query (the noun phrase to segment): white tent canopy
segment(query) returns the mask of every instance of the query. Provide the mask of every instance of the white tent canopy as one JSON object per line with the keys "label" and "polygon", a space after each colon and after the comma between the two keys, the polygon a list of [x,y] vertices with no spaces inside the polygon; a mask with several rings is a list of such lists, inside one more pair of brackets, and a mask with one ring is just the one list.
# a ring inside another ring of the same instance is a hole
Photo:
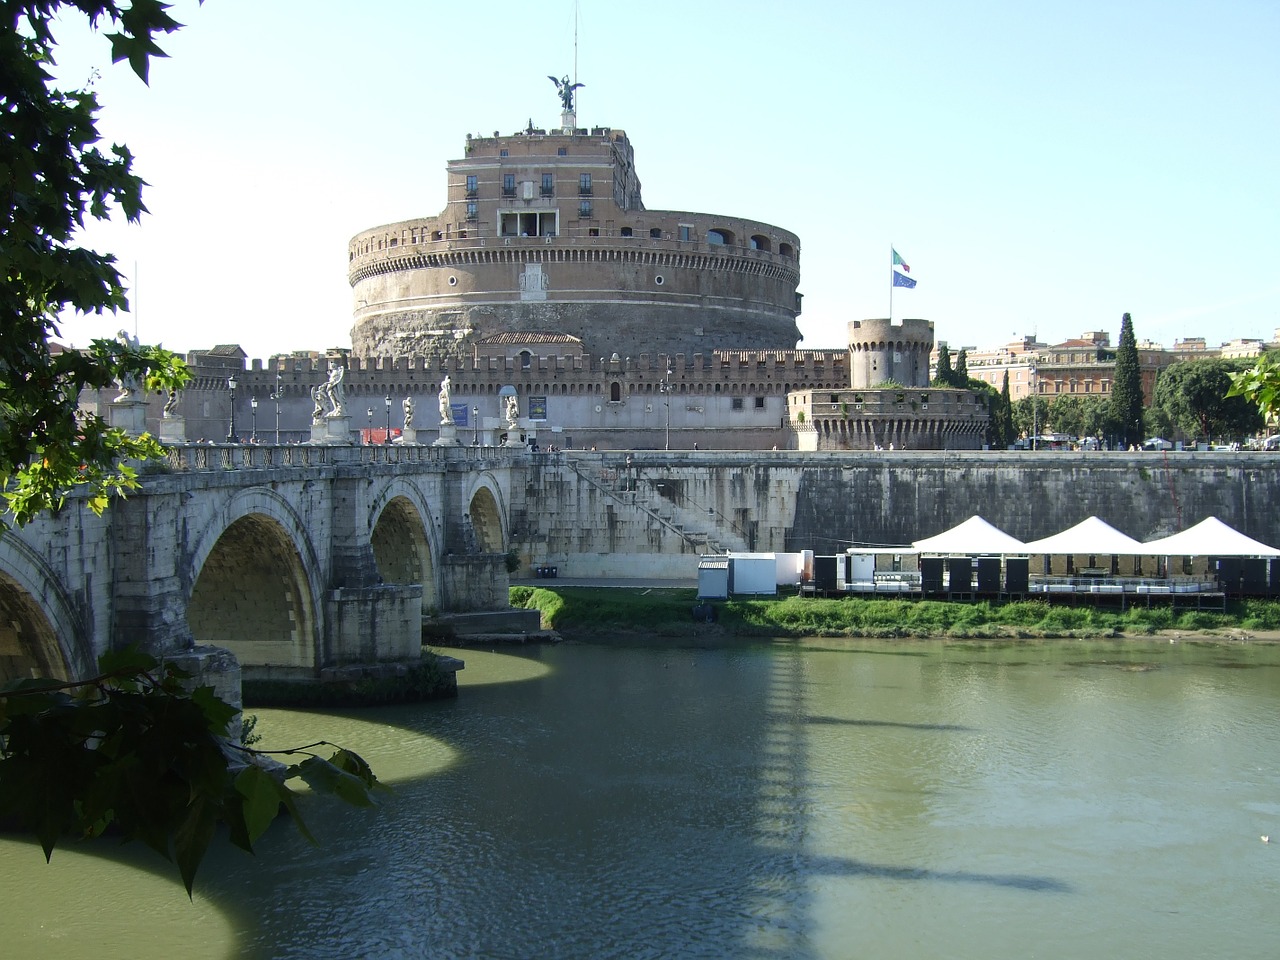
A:
{"label": "white tent canopy", "polygon": [[1022,542],[998,529],[980,516],[974,515],[956,527],[932,537],[912,542],[915,550],[922,553],[948,554],[957,555],[974,554],[993,555],[1008,554],[1025,555],[1028,551]]}
{"label": "white tent canopy", "polygon": [[1025,551],[1031,554],[1060,555],[1123,555],[1154,556],[1159,552],[1119,531],[1094,515],[1072,527],[1057,534],[1025,544]]}
{"label": "white tent canopy", "polygon": [[1280,557],[1280,551],[1261,542],[1245,536],[1214,517],[1209,517],[1188,529],[1176,534],[1142,544],[1144,553],[1148,555],[1177,556],[1229,556],[1252,557]]}

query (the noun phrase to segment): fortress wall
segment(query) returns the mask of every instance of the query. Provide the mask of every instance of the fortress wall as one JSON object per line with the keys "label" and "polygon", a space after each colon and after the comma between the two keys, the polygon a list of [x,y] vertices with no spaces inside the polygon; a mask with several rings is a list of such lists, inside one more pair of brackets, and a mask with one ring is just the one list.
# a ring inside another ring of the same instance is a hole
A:
{"label": "fortress wall", "polygon": [[[778,452],[699,453],[573,454],[579,479],[565,466],[557,475],[557,488],[539,489],[549,471],[531,481],[528,528],[546,562],[560,562],[562,575],[694,577],[697,564],[677,550],[666,563],[650,555],[670,540],[655,536],[646,510],[662,503],[667,489],[675,489],[707,535],[727,542],[743,530],[751,535],[749,549],[762,551],[814,549],[819,554],[837,553],[853,544],[902,544],[941,532],[977,513],[1019,539],[1030,540],[1057,533],[1093,514],[1139,540],[1151,540],[1215,516],[1251,537],[1280,547],[1280,515],[1271,507],[1280,497],[1280,457],[1265,454],[1227,453],[1134,454],[1122,453],[891,453],[845,454]],[[641,555],[635,568],[648,573],[589,572],[628,569],[628,554]],[[610,494],[587,477],[614,478]],[[618,477],[634,479],[634,493]],[[618,490],[635,498],[632,506]]]}

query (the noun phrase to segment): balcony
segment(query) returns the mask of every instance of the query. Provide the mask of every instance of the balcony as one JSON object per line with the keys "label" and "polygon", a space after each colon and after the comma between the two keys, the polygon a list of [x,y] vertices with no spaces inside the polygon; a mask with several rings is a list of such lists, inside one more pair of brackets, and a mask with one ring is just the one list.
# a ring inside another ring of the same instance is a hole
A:
{"label": "balcony", "polygon": [[540,195],[545,198],[549,197],[553,197],[555,193],[554,186],[543,185],[540,190]]}
{"label": "balcony", "polygon": [[512,198],[516,197],[516,189],[514,186],[508,187],[504,186],[502,189],[502,197],[507,198]]}
{"label": "balcony", "polygon": [[478,196],[478,190],[474,188],[465,190],[465,199],[476,199]]}
{"label": "balcony", "polygon": [[589,197],[593,195],[593,189],[591,185],[587,184],[586,185],[580,184],[578,190],[578,195]]}

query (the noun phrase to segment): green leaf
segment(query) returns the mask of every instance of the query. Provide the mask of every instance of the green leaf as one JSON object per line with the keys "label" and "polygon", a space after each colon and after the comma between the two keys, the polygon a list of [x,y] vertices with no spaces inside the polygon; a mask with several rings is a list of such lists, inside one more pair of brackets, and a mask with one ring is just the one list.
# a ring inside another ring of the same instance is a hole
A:
{"label": "green leaf", "polygon": [[217,820],[215,807],[203,798],[197,797],[191,804],[187,816],[174,834],[175,859],[188,895],[192,895],[195,874],[213,836]]}
{"label": "green leaf", "polygon": [[210,731],[219,736],[225,736],[231,721],[241,712],[216,696],[213,687],[203,686],[197,688],[190,693],[191,700],[202,710]]}
{"label": "green leaf", "polygon": [[348,772],[331,762],[318,757],[311,757],[295,767],[291,767],[313,790],[334,795],[354,806],[370,806],[373,802],[369,795],[369,785],[358,776]]}
{"label": "green leaf", "polygon": [[235,778],[235,788],[243,798],[243,818],[250,847],[268,828],[278,814],[282,801],[282,792],[287,792],[283,786],[264,770],[258,766],[250,764]]}

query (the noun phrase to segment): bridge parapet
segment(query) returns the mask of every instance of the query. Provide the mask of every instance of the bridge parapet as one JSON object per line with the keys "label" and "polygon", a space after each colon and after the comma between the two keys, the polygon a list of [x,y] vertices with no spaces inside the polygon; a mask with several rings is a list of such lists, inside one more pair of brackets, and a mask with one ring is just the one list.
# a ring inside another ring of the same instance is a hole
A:
{"label": "bridge parapet", "polygon": [[440,464],[459,463],[470,466],[480,463],[509,462],[529,455],[518,448],[488,446],[456,447],[438,447],[426,445],[400,445],[220,444],[180,444],[168,446],[166,465],[169,472],[189,472],[249,469],[332,466],[350,464]]}

